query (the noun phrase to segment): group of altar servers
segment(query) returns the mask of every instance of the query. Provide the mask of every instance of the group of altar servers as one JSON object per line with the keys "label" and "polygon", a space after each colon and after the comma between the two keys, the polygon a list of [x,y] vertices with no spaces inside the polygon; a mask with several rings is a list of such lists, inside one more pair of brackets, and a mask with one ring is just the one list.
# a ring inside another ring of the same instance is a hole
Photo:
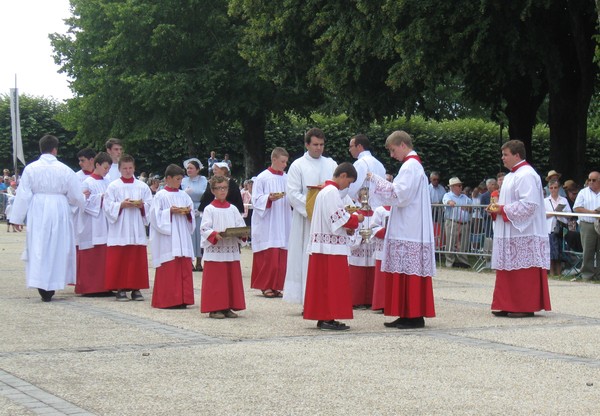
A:
{"label": "group of altar servers", "polygon": [[[303,319],[315,320],[321,330],[345,330],[350,327],[339,320],[353,318],[353,308],[370,308],[398,318],[384,326],[401,329],[422,328],[426,318],[435,317],[432,278],[435,274],[434,238],[427,178],[409,135],[401,131],[393,132],[385,141],[391,157],[403,162],[399,172],[392,182],[385,178],[385,168],[369,153],[367,138],[355,136],[349,145],[362,149],[354,154],[358,162],[338,164],[323,155],[325,137],[321,130],[312,128],[305,135],[306,153],[291,165],[288,174],[284,172],[290,155],[282,148],[273,148],[270,166],[255,178],[253,194],[252,240],[253,260],[250,287],[261,290],[264,298],[279,298],[303,305]],[[191,238],[199,218],[204,264],[200,310],[215,319],[233,318],[246,307],[240,263],[240,243],[243,238],[223,236],[223,230],[246,225],[239,212],[227,199],[229,181],[227,177],[215,176],[208,183],[215,200],[197,218],[190,196],[179,188],[186,171],[177,165],[168,165],[165,174],[166,186],[153,197],[148,186],[134,177],[135,163],[130,155],[122,155],[118,162],[119,177],[110,176],[112,157],[102,152],[95,156],[92,166],[77,175],[56,159],[58,139],[43,147],[40,140],[42,156],[25,169],[11,218],[20,225],[27,213],[28,236],[26,251],[28,286],[38,288],[43,301],[50,301],[55,290],[74,282],[76,294],[115,296],[117,301],[144,300],[141,290],[149,288],[146,226],[149,225],[153,265],[156,269],[151,306],[159,308],[184,308],[194,303],[192,263],[195,256]],[[309,188],[318,186],[320,190],[315,199],[311,219],[307,197]],[[519,285],[509,281],[497,292],[510,297],[507,287]],[[511,305],[511,311],[495,314],[501,317],[517,311],[519,305]],[[506,224],[511,214],[507,207],[502,217]],[[364,192],[368,194],[369,207],[365,207]],[[352,214],[349,205],[362,208]]]}

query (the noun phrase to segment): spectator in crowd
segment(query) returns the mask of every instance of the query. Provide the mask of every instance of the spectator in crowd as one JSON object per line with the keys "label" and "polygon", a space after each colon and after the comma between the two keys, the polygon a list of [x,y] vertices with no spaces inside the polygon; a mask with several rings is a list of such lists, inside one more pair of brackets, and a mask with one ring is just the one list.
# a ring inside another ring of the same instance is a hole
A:
{"label": "spectator in crowd", "polygon": [[[559,181],[561,176],[563,176],[561,174],[554,170],[550,170],[547,175],[546,180],[547,184],[549,184],[544,187],[545,198],[546,197],[550,196],[549,186],[550,182],[554,180]],[[566,197],[566,193],[562,187],[560,187],[559,190],[559,195],[562,197]]]}
{"label": "spectator in crowd", "polygon": [[10,177],[6,176],[5,176],[0,184],[0,192],[5,193],[6,193],[10,183]]}
{"label": "spectator in crowd", "polygon": [[525,145],[519,140],[510,140],[501,146],[503,165],[511,171],[505,178],[500,190],[498,203],[489,209],[495,222],[492,256],[492,266],[496,271],[496,280],[491,308],[494,316],[518,318],[533,316],[535,311],[551,309],[547,275],[547,270],[550,266],[549,247],[541,178],[526,161]]}
{"label": "spectator in crowd", "polygon": [[182,182],[182,188],[191,198],[194,204],[194,211],[192,214],[196,217],[195,228],[192,237],[192,241],[193,249],[195,254],[196,262],[194,267],[194,271],[204,271],[201,262],[202,257],[200,223],[200,213],[199,208],[202,197],[207,189],[208,182],[206,177],[201,175],[200,173],[203,168],[203,166],[197,158],[192,158],[185,161],[183,165],[186,170],[187,175]]}
{"label": "spectator in crowd", "polygon": [[10,180],[10,185],[6,190],[7,195],[16,196],[17,184],[17,182],[13,180],[11,182]]}
{"label": "spectator in crowd", "polygon": [[472,200],[462,192],[463,185],[459,178],[454,177],[449,180],[450,191],[446,193],[442,201],[446,207],[444,211],[445,221],[444,225],[446,241],[446,248],[449,253],[445,255],[446,267],[470,268],[467,256],[464,254],[455,254],[455,252],[464,253],[469,251],[470,237],[470,208],[466,205],[472,205]]}
{"label": "spectator in crowd", "polygon": [[210,178],[213,174],[213,167],[215,163],[219,162],[219,161],[216,157],[216,153],[215,151],[211,151],[210,154],[210,156],[207,161],[208,171],[208,177]]}
{"label": "spectator in crowd", "polygon": [[[579,222],[583,252],[583,265],[581,269],[581,275],[584,280],[596,280],[600,279],[600,237],[594,228],[594,224],[597,220],[596,218],[587,216],[579,216]],[[588,176],[588,186],[580,191],[577,196],[574,206],[574,212],[578,213],[593,214],[600,214],[600,173],[596,171],[591,171]]]}
{"label": "spectator in crowd", "polygon": [[253,184],[253,179],[249,179],[244,182],[244,188],[242,192],[241,191],[242,196],[242,200],[244,205],[244,212],[242,215],[247,226],[251,226],[251,220],[253,212],[253,209],[251,208]]}
{"label": "spectator in crowd", "polygon": [[[244,212],[243,202],[239,186],[235,179],[231,178],[229,168],[226,162],[216,162],[213,166],[213,176],[222,176],[227,178],[229,184],[226,199],[230,204],[234,206],[239,210],[240,214]],[[204,192],[200,200],[199,211],[203,212],[206,207],[216,198],[212,192]]]}
{"label": "spectator in crowd", "polygon": [[105,144],[106,151],[112,159],[112,164],[108,174],[105,178],[112,182],[120,178],[121,174],[119,170],[119,161],[123,152],[123,148],[120,140],[115,138],[109,138]]}
{"label": "spectator in crowd", "polygon": [[573,210],[573,207],[577,196],[580,190],[580,187],[575,181],[571,180],[566,180],[562,187],[565,192],[567,200],[571,209]]}
{"label": "spectator in crowd", "polygon": [[153,196],[160,190],[160,186],[161,182],[160,177],[157,176],[159,175],[156,175],[150,179],[149,182],[149,187]]}
{"label": "spectator in crowd", "polygon": [[[578,222],[578,217],[570,216],[568,219],[568,229],[564,237],[566,244],[570,250],[577,252],[582,252],[583,250]],[[563,184],[563,188],[567,196],[567,200],[571,211],[574,211],[574,204],[581,187],[572,180],[568,180]]]}
{"label": "spectator in crowd", "polygon": [[79,181],[73,170],[57,160],[59,140],[55,136],[47,135],[40,139],[39,144],[41,155],[39,159],[25,167],[11,213],[10,220],[18,230],[22,230],[22,225],[27,217],[26,264],[27,286],[37,288],[43,302],[50,302],[57,289],[64,289],[66,284],[75,283],[76,271],[75,231],[73,223],[72,208],[84,207],[84,198]]}
{"label": "spectator in crowd", "polygon": [[[561,262],[563,238],[563,230],[567,228],[568,221],[567,217],[563,217],[547,214],[547,220],[550,249],[550,275],[561,275]],[[559,195],[560,182],[556,179],[551,179],[548,185],[550,191],[550,195],[544,199],[545,205],[546,212],[572,212],[566,198]]]}
{"label": "spectator in crowd", "polygon": [[499,192],[501,188],[506,174],[505,172],[500,172],[496,175],[497,185],[497,189]]}
{"label": "spectator in crowd", "polygon": [[440,184],[440,173],[436,171],[432,171],[430,175],[430,181],[428,189],[429,189],[429,193],[432,204],[441,204],[444,196],[447,192],[443,185]]}
{"label": "spectator in crowd", "polygon": [[148,184],[148,176],[146,172],[141,172],[138,178],[141,182]]}
{"label": "spectator in crowd", "polygon": [[288,250],[287,266],[283,299],[288,302],[300,304],[304,303],[308,262],[307,248],[309,243],[310,221],[308,217],[306,204],[307,200],[308,186],[319,186],[332,177],[337,164],[333,159],[323,156],[325,145],[325,136],[322,130],[312,127],[304,136],[306,151],[302,157],[294,161],[289,168],[288,175],[286,196],[293,209],[292,220]]}
{"label": "spectator in crowd", "polygon": [[221,161],[228,165],[229,172],[231,172],[232,168],[232,163],[229,157],[229,154],[225,153],[227,154],[224,154],[224,159]]}

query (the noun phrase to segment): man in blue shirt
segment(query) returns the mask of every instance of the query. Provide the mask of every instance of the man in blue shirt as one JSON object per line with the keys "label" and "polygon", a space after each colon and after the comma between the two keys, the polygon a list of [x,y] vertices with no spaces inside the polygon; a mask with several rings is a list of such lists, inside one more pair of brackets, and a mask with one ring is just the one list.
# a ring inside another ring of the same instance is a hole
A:
{"label": "man in blue shirt", "polygon": [[441,202],[447,206],[444,213],[445,219],[445,233],[446,249],[449,253],[445,257],[446,267],[470,268],[466,254],[459,254],[469,252],[470,236],[470,229],[471,209],[466,205],[472,205],[472,200],[462,193],[462,183],[458,177],[452,177],[449,182],[450,191],[445,194]]}

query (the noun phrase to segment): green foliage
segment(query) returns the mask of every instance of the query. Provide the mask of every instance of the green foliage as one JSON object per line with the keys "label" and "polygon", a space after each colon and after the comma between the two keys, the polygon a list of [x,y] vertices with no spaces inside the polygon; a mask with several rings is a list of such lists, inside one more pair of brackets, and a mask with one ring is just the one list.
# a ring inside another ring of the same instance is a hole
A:
{"label": "green foliage", "polygon": [[[39,139],[48,133],[55,136],[60,140],[59,159],[74,168],[78,167],[76,154],[79,150],[73,142],[74,133],[64,128],[58,119],[66,110],[65,105],[53,99],[26,95],[19,95],[21,131],[23,146],[26,162],[29,163],[39,157]],[[0,97],[0,167],[13,170],[12,137],[10,111],[10,97],[3,93]],[[19,167],[22,171],[23,166],[18,161]]]}

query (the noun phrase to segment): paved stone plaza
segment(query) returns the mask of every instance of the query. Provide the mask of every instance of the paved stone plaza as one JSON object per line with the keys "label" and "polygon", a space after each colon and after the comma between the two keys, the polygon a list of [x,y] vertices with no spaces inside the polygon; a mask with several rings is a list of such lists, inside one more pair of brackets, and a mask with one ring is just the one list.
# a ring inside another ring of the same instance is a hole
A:
{"label": "paved stone plaza", "polygon": [[383,328],[384,317],[371,311],[356,311],[349,331],[334,334],[317,330],[314,322],[301,319],[301,308],[278,299],[265,299],[249,287],[251,252],[245,247],[242,259],[247,306],[238,319],[213,320],[200,313],[198,304],[202,273],[195,273],[196,305],[185,310],[157,310],[150,307],[151,290],[142,291],[147,301],[120,303],[111,298],[83,298],[74,295],[72,287],[57,294],[51,303],[42,303],[35,289],[25,289],[24,264],[19,260],[26,233],[6,233],[4,227],[0,232],[0,415],[452,415],[590,415],[600,413],[600,285],[578,282],[550,281],[553,310],[525,319],[495,318],[489,312],[495,275],[458,270],[440,269],[434,283],[437,318],[426,321],[426,329],[406,331]]}

